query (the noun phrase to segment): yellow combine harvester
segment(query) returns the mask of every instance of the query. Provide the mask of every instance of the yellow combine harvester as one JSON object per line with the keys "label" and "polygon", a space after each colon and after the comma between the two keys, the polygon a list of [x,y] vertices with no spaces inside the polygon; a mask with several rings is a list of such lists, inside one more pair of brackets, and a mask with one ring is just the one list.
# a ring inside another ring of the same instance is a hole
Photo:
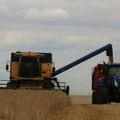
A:
{"label": "yellow combine harvester", "polygon": [[53,63],[52,56],[52,54],[50,53],[44,53],[26,52],[21,52],[17,51],[19,52],[11,53],[11,57],[10,68],[8,64],[6,66],[6,70],[10,70],[10,82],[7,83],[7,88],[14,89],[19,89],[17,88],[26,89],[58,89],[62,90],[68,94],[69,94],[69,86],[65,86],[65,84],[66,83],[62,82],[63,86],[61,86],[61,83],[57,81],[57,78],[53,77],[53,72],[55,71],[55,67]]}

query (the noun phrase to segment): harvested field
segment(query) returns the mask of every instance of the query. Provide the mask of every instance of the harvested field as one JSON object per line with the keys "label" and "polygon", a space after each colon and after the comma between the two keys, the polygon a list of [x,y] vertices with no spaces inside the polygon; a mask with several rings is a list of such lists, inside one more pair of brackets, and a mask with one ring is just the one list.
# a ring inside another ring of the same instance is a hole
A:
{"label": "harvested field", "polygon": [[91,98],[88,96],[71,96],[71,98],[60,91],[49,91],[29,90],[0,90],[0,120],[119,120],[120,118],[120,104],[102,105],[91,105]]}
{"label": "harvested field", "polygon": [[77,95],[73,95],[72,94],[71,99],[72,104],[91,104],[92,102],[92,98],[89,96],[81,96]]}
{"label": "harvested field", "polygon": [[119,104],[109,105],[87,105],[83,104],[85,105],[73,105],[69,108],[68,112],[68,116],[66,118],[68,119],[62,119],[65,120],[120,120],[120,104],[118,105]]}
{"label": "harvested field", "polygon": [[63,92],[59,91],[49,91],[31,90],[0,90],[0,120],[52,120],[54,119],[56,114],[62,110],[63,110],[68,106],[70,106],[70,101],[69,97],[64,94]]}

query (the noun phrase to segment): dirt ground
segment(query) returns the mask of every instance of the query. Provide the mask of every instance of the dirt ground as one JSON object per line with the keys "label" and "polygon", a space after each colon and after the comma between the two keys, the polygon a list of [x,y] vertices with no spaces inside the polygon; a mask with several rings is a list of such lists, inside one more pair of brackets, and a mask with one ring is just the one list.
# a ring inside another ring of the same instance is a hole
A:
{"label": "dirt ground", "polygon": [[89,96],[68,96],[63,93],[64,92],[58,91],[47,91],[29,90],[0,90],[0,120],[120,120],[120,104],[102,105],[92,105],[91,102],[91,97]]}

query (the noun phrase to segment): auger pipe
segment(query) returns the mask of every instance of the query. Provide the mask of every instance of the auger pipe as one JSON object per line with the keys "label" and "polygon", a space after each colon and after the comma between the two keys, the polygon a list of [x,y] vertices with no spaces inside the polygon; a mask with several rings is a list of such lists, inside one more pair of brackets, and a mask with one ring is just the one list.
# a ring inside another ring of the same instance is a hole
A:
{"label": "auger pipe", "polygon": [[84,57],[77,59],[79,60],[76,60],[69,64],[55,71],[52,76],[55,77],[55,76],[64,72],[77,65],[95,56],[105,51],[106,51],[106,55],[109,56],[109,63],[113,63],[113,53],[112,44],[108,44],[92,52],[87,55],[83,56]]}

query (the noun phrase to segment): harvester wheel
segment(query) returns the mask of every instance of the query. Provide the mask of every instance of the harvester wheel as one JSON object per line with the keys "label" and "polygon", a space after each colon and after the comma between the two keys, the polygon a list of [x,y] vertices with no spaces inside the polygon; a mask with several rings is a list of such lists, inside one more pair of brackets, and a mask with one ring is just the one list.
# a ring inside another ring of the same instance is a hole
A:
{"label": "harvester wheel", "polygon": [[97,104],[108,104],[108,91],[106,87],[102,87],[98,89],[100,90],[97,91]]}
{"label": "harvester wheel", "polygon": [[8,82],[7,84],[7,88],[13,89],[17,89],[18,87],[18,86],[17,82]]}
{"label": "harvester wheel", "polygon": [[97,104],[97,98],[96,91],[92,92],[92,104]]}
{"label": "harvester wheel", "polygon": [[9,81],[7,84],[7,88],[11,88],[11,83]]}
{"label": "harvester wheel", "polygon": [[45,80],[44,79],[42,88],[46,90],[50,90],[54,89],[54,84],[49,80]]}
{"label": "harvester wheel", "polygon": [[68,86],[66,86],[66,90],[65,91],[68,96],[69,94],[70,87]]}

